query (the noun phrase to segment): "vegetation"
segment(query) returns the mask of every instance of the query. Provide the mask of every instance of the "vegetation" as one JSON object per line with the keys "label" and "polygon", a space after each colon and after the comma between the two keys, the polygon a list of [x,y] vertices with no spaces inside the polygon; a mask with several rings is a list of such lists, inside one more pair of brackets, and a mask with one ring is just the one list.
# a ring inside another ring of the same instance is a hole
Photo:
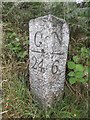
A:
{"label": "vegetation", "polygon": [[[2,75],[3,79],[1,84],[2,84],[3,88],[3,100],[1,95],[0,100],[2,104],[3,111],[2,112],[3,118],[58,118],[85,118],[85,119],[89,117],[88,104],[89,95],[88,90],[88,86],[89,80],[88,75],[90,72],[89,53],[90,51],[88,47],[88,41],[90,33],[88,29],[89,29],[89,25],[88,24],[90,21],[89,19],[90,15],[89,8],[90,4],[89,2],[85,2],[78,4],[77,4],[73,2],[66,3],[62,2],[60,3],[56,2],[56,3],[33,2],[25,3],[3,2],[2,7],[3,7],[2,12],[3,34],[3,38],[2,53],[1,58],[2,56]],[[66,74],[65,90],[64,91],[63,99],[62,101],[58,101],[52,108],[47,108],[46,110],[42,110],[39,105],[33,98],[29,90],[29,80],[28,63],[29,65],[28,52],[29,40],[28,36],[29,36],[28,24],[30,19],[33,19],[37,17],[45,15],[50,13],[60,18],[61,18],[65,19],[68,23],[70,28],[70,39],[68,56]]]}
{"label": "vegetation", "polygon": [[88,67],[88,58],[89,50],[84,47],[82,47],[80,51],[81,52],[77,51],[79,52],[79,56],[78,54],[75,56],[73,56],[73,60],[69,61],[68,62],[68,69],[70,69],[70,73],[69,71],[68,76],[71,78],[69,80],[70,84],[73,84],[77,82],[83,83],[87,83],[88,79],[88,73],[90,73],[90,67]]}

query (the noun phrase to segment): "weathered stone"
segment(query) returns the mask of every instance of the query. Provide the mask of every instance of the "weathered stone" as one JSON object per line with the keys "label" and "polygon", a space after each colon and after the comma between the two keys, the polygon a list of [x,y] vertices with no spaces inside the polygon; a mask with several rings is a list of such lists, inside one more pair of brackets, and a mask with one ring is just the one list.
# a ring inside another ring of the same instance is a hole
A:
{"label": "weathered stone", "polygon": [[30,62],[30,68],[29,66],[30,74],[30,82],[31,90],[37,98],[38,99],[40,100],[44,107],[45,106],[51,106],[54,102],[56,98],[57,100],[59,96],[60,97],[64,88],[65,75],[66,65],[67,55],[69,39],[69,29],[67,24],[64,19],[60,19],[52,15],[48,15],[46,16],[45,16],[30,20],[29,25],[30,44],[29,50]]}

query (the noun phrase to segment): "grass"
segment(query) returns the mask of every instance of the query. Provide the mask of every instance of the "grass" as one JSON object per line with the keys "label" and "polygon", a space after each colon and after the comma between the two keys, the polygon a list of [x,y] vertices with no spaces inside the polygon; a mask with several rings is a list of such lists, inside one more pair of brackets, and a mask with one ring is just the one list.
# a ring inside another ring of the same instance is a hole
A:
{"label": "grass", "polygon": [[[4,46],[3,44],[2,66],[3,82],[2,80],[3,86],[3,100],[0,101],[2,101],[0,104],[2,103],[3,107],[3,111],[1,112],[3,116],[3,118],[67,118],[73,118],[73,119],[74,120],[74,118],[86,118],[88,117],[88,110],[87,105],[88,107],[88,102],[85,90],[84,92],[85,94],[84,98],[80,99],[79,100],[75,93],[74,93],[65,85],[64,95],[62,101],[58,101],[58,103],[55,103],[54,107],[50,108],[45,109],[47,110],[42,109],[38,103],[34,100],[32,95],[30,91],[29,90],[28,79],[29,81],[28,74],[28,56],[23,59],[22,58],[20,62],[19,58],[17,61],[17,57],[15,55],[19,54],[17,47],[17,42],[14,47],[17,50],[14,55],[11,51],[10,53],[10,46],[8,47],[8,42],[10,39],[10,43],[14,41],[16,36],[13,36],[11,40],[10,36],[12,36],[12,33],[10,32],[10,35],[8,39],[8,34],[4,34],[6,35],[4,39],[5,39]],[[25,50],[29,49],[28,48],[27,44]],[[23,34],[22,37],[24,42],[26,39],[24,41]],[[18,39],[21,36],[17,36]],[[21,48],[22,48],[20,44],[19,46]],[[10,31],[6,31],[6,32],[7,33]],[[22,40],[21,37],[20,40]],[[28,55],[28,50],[27,53]]]}
{"label": "grass", "polygon": [[21,82],[20,78],[19,80],[16,73],[15,72],[14,74],[12,69],[10,69],[10,65],[13,63],[11,63],[6,66],[6,67],[3,67],[3,78],[6,78],[4,79],[3,80],[3,98],[4,96],[3,105],[3,118],[43,118],[74,118],[87,118],[88,113],[87,112],[87,98],[78,100],[75,94],[72,93],[70,89],[65,86],[65,90],[64,96],[62,101],[57,101],[59,102],[55,104],[53,108],[47,108],[46,110],[42,109],[38,103],[33,98],[26,84],[23,79]]}
{"label": "grass", "polygon": [[[28,31],[28,20],[29,20],[35,17],[41,16],[41,12],[37,12],[37,9],[43,7],[36,6],[38,5],[34,3],[29,6],[33,7],[29,7],[32,8],[38,7],[32,11],[25,8],[25,11],[22,15],[22,12],[24,9],[26,3],[24,3],[21,9],[14,8],[13,12],[9,15],[5,17],[5,16],[1,19],[3,19],[3,26],[4,38],[3,42],[2,69],[3,78],[2,82],[3,90],[3,99],[1,95],[0,98],[0,110],[2,105],[3,112],[1,112],[3,116],[3,118],[52,118],[67,118],[73,118],[73,119],[74,120],[74,118],[86,118],[88,117],[88,99],[86,95],[82,98],[78,99],[78,96],[74,93],[65,85],[64,95],[62,101],[58,101],[58,103],[55,103],[54,107],[50,108],[45,109],[47,110],[42,109],[38,103],[34,100],[32,95],[27,86],[28,86],[28,65],[27,61],[28,57],[28,36],[29,36]],[[77,49],[78,44],[80,49],[85,43],[77,39],[81,39],[81,35],[80,38],[76,35],[77,33],[73,30],[74,28],[78,30],[76,26],[71,29],[73,33],[75,33],[73,36],[71,32],[71,38],[75,37],[73,41],[73,39],[69,42],[71,42],[71,47],[69,50],[70,54],[69,55],[69,59],[71,59],[71,56],[77,54],[78,48]],[[11,8],[12,4],[13,3],[6,3],[5,7],[3,2],[3,11],[3,15],[7,13],[9,8]],[[60,14],[63,15],[61,10],[60,8],[60,12],[56,11]],[[55,13],[56,17],[57,16],[59,14]],[[22,25],[21,22],[25,22]],[[27,54],[24,53],[24,51],[27,52]],[[43,9],[39,10],[43,11]],[[76,17],[75,20],[76,22]],[[73,20],[75,19],[70,19]],[[0,85],[1,87],[1,82]],[[27,81],[27,85],[26,84]]]}

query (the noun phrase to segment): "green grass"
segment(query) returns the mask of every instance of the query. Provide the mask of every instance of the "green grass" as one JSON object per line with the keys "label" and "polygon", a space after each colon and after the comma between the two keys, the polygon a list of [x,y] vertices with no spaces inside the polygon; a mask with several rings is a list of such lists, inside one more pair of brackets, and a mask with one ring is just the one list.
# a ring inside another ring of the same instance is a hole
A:
{"label": "green grass", "polygon": [[[4,60],[2,67],[3,79],[2,83],[3,89],[3,103],[2,101],[3,109],[3,118],[23,118],[74,118],[87,118],[88,113],[87,106],[87,97],[82,98],[78,99],[78,95],[77,97],[74,92],[74,95],[73,93],[65,84],[64,94],[63,99],[57,102],[52,108],[42,109],[39,103],[33,99],[31,92],[30,92],[28,87],[26,86],[26,82],[24,81],[28,81],[28,78],[24,77],[22,73],[22,77],[17,75],[19,72],[21,76],[22,70],[23,72],[27,69],[24,68],[27,66],[23,65],[22,65],[21,61],[20,63],[16,61],[12,60],[12,62],[8,61],[7,60],[7,64]],[[25,64],[27,63],[22,63]]]}
{"label": "green grass", "polygon": [[13,75],[11,78],[10,74],[10,72],[7,80],[3,82],[3,88],[4,96],[3,107],[3,111],[7,111],[4,113],[3,114],[3,118],[22,118],[41,118],[73,118],[87,118],[87,97],[86,99],[82,99],[78,100],[75,94],[73,94],[65,85],[65,93],[64,98],[60,101],[59,101],[55,104],[53,108],[47,108],[46,110],[42,109],[38,103],[33,99],[31,94],[25,83],[16,78],[18,77]]}
{"label": "green grass", "polygon": [[[78,98],[80,97],[74,94],[76,93],[73,94],[72,90],[68,89],[70,88],[66,86],[64,92],[65,96],[63,97],[62,101],[58,101],[53,107],[54,108],[47,108],[46,110],[42,109],[38,103],[33,98],[27,86],[25,81],[28,81],[28,38],[29,34],[28,33],[28,23],[30,19],[38,17],[43,15],[47,13],[43,10],[43,6],[47,6],[40,3],[36,4],[37,3],[22,3],[19,7],[15,7],[13,11],[7,16],[3,16],[2,18],[3,24],[3,34],[4,32],[3,40],[3,44],[2,49],[3,47],[2,53],[3,51],[2,60],[2,64],[3,82],[2,80],[3,86],[3,100],[1,96],[0,97],[0,110],[2,105],[3,107],[3,111],[1,112],[3,116],[3,118],[26,118],[30,117],[35,118],[66,118],[66,120],[67,120],[67,118],[78,118],[87,118],[88,114],[88,108],[87,110],[88,102],[86,93],[86,89],[84,89],[82,95],[85,97],[81,98]],[[84,35],[85,29],[82,28],[87,28],[86,24],[82,24],[84,23],[80,21],[83,19],[80,16],[81,20],[78,19],[79,15],[75,17],[74,9],[75,10],[79,7],[81,8],[81,6],[77,6],[75,4],[71,3],[70,3],[68,7],[66,4],[66,8],[68,15],[70,13],[72,17],[68,16],[66,16],[67,22],[70,23],[71,35],[70,34],[71,38],[69,45],[72,47],[69,47],[69,54],[68,58],[70,61],[73,55],[77,55],[78,50],[86,44],[85,39],[82,40],[81,38],[86,38],[86,35]],[[63,7],[62,3],[56,5],[51,9],[55,15],[61,18],[62,18],[64,10]],[[3,15],[7,14],[8,10],[12,7],[12,3],[3,3]],[[83,57],[80,57],[85,65],[86,63],[86,58],[84,61]],[[77,20],[81,27],[77,28]],[[20,23],[25,22],[22,24]],[[70,10],[68,8],[69,8],[70,6]],[[20,7],[21,9],[18,8]],[[66,76],[68,79],[67,75]]]}

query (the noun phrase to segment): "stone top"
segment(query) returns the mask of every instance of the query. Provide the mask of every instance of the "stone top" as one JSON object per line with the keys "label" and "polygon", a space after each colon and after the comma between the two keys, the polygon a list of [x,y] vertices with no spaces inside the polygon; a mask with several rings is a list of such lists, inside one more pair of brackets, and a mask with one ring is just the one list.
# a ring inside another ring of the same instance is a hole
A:
{"label": "stone top", "polygon": [[[49,14],[50,15],[47,15],[33,19],[32,18],[29,22],[37,21],[38,20],[42,19],[46,19],[50,21],[51,21],[52,23],[55,18],[58,22],[59,19],[59,22],[65,23],[65,20],[57,17],[53,15]],[[48,18],[49,19],[47,19],[47,18]]]}

